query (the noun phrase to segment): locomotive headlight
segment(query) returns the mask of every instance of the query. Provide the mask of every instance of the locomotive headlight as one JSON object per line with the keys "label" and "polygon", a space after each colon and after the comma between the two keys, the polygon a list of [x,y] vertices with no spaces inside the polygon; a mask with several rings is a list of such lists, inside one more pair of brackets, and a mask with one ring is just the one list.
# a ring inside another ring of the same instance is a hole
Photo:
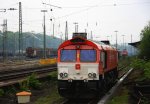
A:
{"label": "locomotive headlight", "polygon": [[96,73],[89,73],[88,76],[90,78],[96,78]]}
{"label": "locomotive headlight", "polygon": [[91,78],[92,77],[92,73],[89,73],[88,76],[89,77]]}
{"label": "locomotive headlight", "polygon": [[68,73],[61,73],[59,74],[61,78],[67,78],[68,77]]}
{"label": "locomotive headlight", "polygon": [[63,77],[63,73],[61,73],[59,74],[62,79]]}
{"label": "locomotive headlight", "polygon": [[61,67],[57,69],[59,70],[58,71],[59,75],[58,73],[59,77],[59,78],[64,79],[62,78],[67,78],[68,76],[68,68]]}
{"label": "locomotive headlight", "polygon": [[96,78],[96,73],[93,73],[93,78]]}
{"label": "locomotive headlight", "polygon": [[68,77],[68,74],[66,73],[64,73],[64,77]]}

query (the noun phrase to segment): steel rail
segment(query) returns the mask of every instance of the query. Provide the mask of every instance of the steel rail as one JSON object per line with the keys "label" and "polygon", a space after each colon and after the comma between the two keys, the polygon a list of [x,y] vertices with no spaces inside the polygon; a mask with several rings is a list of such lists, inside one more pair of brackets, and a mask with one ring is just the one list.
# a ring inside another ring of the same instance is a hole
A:
{"label": "steel rail", "polygon": [[[33,73],[36,73],[37,75],[41,74],[40,75],[47,73],[46,74],[49,72],[56,71],[57,67],[51,67],[47,68],[38,68],[30,70],[26,70],[18,71],[19,72],[15,71],[12,73],[6,73],[2,75],[0,75],[0,87],[1,87],[17,83],[25,79],[25,78]],[[42,77],[44,77],[43,75]]]}
{"label": "steel rail", "polygon": [[[12,69],[11,68],[7,70],[0,71],[0,76],[4,75],[4,74],[9,74],[9,73],[23,72],[23,71],[28,71],[28,70],[38,70],[38,69],[47,68],[47,67],[56,67],[56,64],[50,65],[49,66],[30,66],[30,67],[26,67],[25,65],[24,67],[16,67],[16,69],[15,68],[12,68]],[[25,67],[26,67],[26,68]]]}
{"label": "steel rail", "polygon": [[98,99],[70,99],[72,100],[68,99],[63,102],[59,104],[96,104],[97,101],[98,103]]}
{"label": "steel rail", "polygon": [[108,104],[109,100],[113,97],[113,94],[114,96],[119,87],[123,84],[124,80],[128,77],[133,70],[133,68],[131,68],[127,73],[120,78],[120,80],[118,80],[118,82],[110,89],[106,95],[101,98],[101,100],[96,104]]}

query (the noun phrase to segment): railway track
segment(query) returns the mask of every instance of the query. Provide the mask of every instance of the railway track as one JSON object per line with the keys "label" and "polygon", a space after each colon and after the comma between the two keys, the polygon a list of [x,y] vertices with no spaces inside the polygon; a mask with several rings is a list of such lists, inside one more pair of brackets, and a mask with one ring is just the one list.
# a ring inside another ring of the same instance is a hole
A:
{"label": "railway track", "polygon": [[100,100],[96,99],[71,99],[67,100],[61,103],[62,104],[98,104],[96,103]]}
{"label": "railway track", "polygon": [[35,67],[33,68],[40,67],[46,67],[44,66],[43,66],[38,63],[25,63],[19,64],[16,63],[12,64],[8,64],[1,66],[0,67],[0,73],[6,72],[14,70],[20,70],[29,69]]}
{"label": "railway track", "polygon": [[0,62],[0,67],[2,67],[5,66],[3,67],[8,66],[13,66],[18,65],[31,64],[38,63],[39,62],[39,58],[38,60],[18,60],[20,61],[16,60],[9,60],[6,62]]}
{"label": "railway track", "polygon": [[27,76],[32,75],[30,74],[35,73],[39,76],[37,76],[38,78],[43,77],[47,75],[48,75],[48,73],[56,70],[57,69],[56,65],[54,65],[50,67],[36,68],[24,69],[20,70],[16,70],[6,71],[0,72],[0,87],[2,87],[14,84],[19,82],[25,80]]}
{"label": "railway track", "polygon": [[125,81],[128,76],[128,74],[129,76],[132,71],[133,71],[132,67],[128,72],[121,77],[118,81],[108,92],[108,93],[105,94],[100,100],[97,104],[107,104],[116,93],[118,89],[122,86],[123,82]]}
{"label": "railway track", "polygon": [[120,77],[119,75],[119,79],[117,83],[111,88],[109,90],[105,95],[101,95],[103,96],[99,98],[87,99],[68,99],[60,104],[107,104],[109,100],[114,96],[117,91],[117,89],[119,89],[123,82],[133,70],[134,69],[132,69],[128,70],[125,74],[124,72]]}

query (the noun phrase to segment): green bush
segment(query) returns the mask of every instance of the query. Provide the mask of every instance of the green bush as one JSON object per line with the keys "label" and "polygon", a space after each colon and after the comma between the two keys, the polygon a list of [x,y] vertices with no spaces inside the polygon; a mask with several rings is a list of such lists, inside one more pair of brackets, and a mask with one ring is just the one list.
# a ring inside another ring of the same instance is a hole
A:
{"label": "green bush", "polygon": [[30,88],[39,89],[41,87],[41,83],[39,81],[38,79],[37,81],[36,74],[33,73],[31,76],[29,76],[27,80],[28,80],[28,84]]}
{"label": "green bush", "polygon": [[146,59],[146,60],[150,60],[150,53],[149,55],[150,49],[150,42],[149,44],[150,36],[150,23],[149,21],[148,26],[147,24],[141,32],[141,41],[139,47],[139,53],[140,51],[139,55],[140,57]]}
{"label": "green bush", "polygon": [[145,78],[150,79],[150,61],[145,64],[144,74]]}
{"label": "green bush", "polygon": [[4,90],[2,89],[0,89],[0,97],[4,95]]}
{"label": "green bush", "polygon": [[53,71],[55,72],[50,72],[50,74],[48,76],[49,79],[52,80],[57,80],[57,71]]}
{"label": "green bush", "polygon": [[131,63],[131,67],[133,67],[135,69],[141,69],[143,72],[142,77],[139,79],[146,80],[150,80],[150,61],[147,62],[141,59],[134,59]]}
{"label": "green bush", "polygon": [[145,64],[146,62],[144,60],[140,59],[133,59],[131,63],[131,67],[135,69],[144,69],[145,68]]}
{"label": "green bush", "polygon": [[41,87],[41,83],[39,81],[36,77],[36,74],[33,73],[33,74],[27,77],[27,79],[20,83],[19,82],[20,88],[20,90],[25,91],[29,90],[33,88],[34,89],[39,89]]}
{"label": "green bush", "polygon": [[26,91],[30,89],[29,88],[28,80],[24,80],[24,81],[19,83],[20,87],[21,92],[22,91]]}

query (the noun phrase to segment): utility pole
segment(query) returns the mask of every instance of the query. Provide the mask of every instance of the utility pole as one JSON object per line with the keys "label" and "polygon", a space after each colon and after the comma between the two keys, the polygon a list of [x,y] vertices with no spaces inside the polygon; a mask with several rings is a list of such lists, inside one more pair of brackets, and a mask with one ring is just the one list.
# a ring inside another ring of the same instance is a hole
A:
{"label": "utility pole", "polygon": [[116,32],[116,50],[118,48],[117,45],[117,32],[119,31],[115,30],[117,31],[113,31]]}
{"label": "utility pole", "polygon": [[61,44],[63,41],[63,35],[62,31],[60,35],[61,40]]}
{"label": "utility pole", "polygon": [[14,32],[14,58],[16,55],[16,34]]}
{"label": "utility pole", "polygon": [[87,33],[87,29],[85,29],[85,33]]}
{"label": "utility pole", "polygon": [[[131,44],[132,42],[132,33],[131,35]],[[131,47],[131,56],[132,54],[132,45]]]}
{"label": "utility pole", "polygon": [[76,29],[77,27],[77,31],[78,33],[78,29],[79,25],[77,23],[76,27],[77,25]]}
{"label": "utility pole", "polygon": [[53,22],[53,37],[54,39],[55,31],[55,24]]}
{"label": "utility pole", "polygon": [[107,36],[107,40],[109,41],[109,38],[108,40],[109,36]]}
{"label": "utility pole", "polygon": [[66,20],[66,24],[65,33],[65,41],[68,40],[68,24]]}
{"label": "utility pole", "polygon": [[126,38],[124,38],[124,41],[125,49],[127,49]]}
{"label": "utility pole", "polygon": [[87,39],[89,39],[90,38],[89,33],[88,29],[89,31],[88,27],[89,25],[87,21],[86,26],[85,32],[87,33]]}
{"label": "utility pole", "polygon": [[19,2],[19,60],[21,57],[20,56],[24,55],[23,54],[23,42],[22,29],[22,9],[21,2]]}
{"label": "utility pole", "polygon": [[75,33],[78,32],[78,23],[77,22],[73,23],[75,24]]}
{"label": "utility pole", "polygon": [[91,40],[93,40],[93,35],[91,30]]}
{"label": "utility pole", "polygon": [[[35,47],[35,39],[34,34],[32,38],[33,38],[33,50]],[[33,34],[33,33],[32,32],[32,34]]]}
{"label": "utility pole", "polygon": [[6,62],[7,58],[7,20],[4,20],[3,23],[2,27],[3,25],[3,61]]}
{"label": "utility pole", "polygon": [[112,34],[111,36],[111,43],[112,41]]}
{"label": "utility pole", "polygon": [[45,19],[45,12],[47,12],[47,10],[42,10],[40,11],[44,13],[43,20],[43,28],[44,38],[44,42],[43,40],[44,47],[43,58],[46,59],[46,32]]}
{"label": "utility pole", "polygon": [[[2,44],[2,38],[3,38],[3,35],[1,34],[1,31],[0,31],[0,44]],[[2,46],[0,45],[1,47],[0,47],[0,52],[2,53]],[[2,54],[1,55],[2,55]]]}
{"label": "utility pole", "polygon": [[123,37],[123,49],[125,49],[124,44],[124,36],[126,35],[122,35]]}

